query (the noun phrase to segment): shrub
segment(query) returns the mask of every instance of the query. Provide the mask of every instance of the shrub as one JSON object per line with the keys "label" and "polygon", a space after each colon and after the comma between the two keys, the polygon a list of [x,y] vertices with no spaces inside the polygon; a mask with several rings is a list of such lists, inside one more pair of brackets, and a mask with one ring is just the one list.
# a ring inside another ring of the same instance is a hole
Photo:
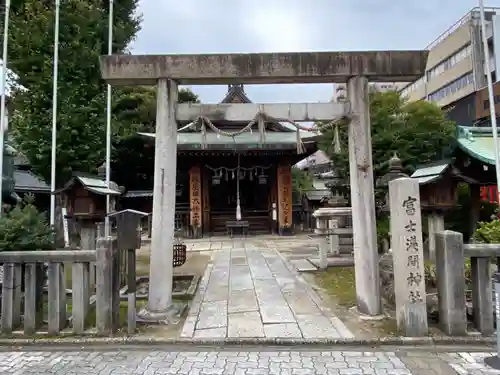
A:
{"label": "shrub", "polygon": [[489,222],[480,222],[478,227],[473,235],[473,239],[478,243],[500,243],[500,219],[496,219]]}
{"label": "shrub", "polygon": [[[17,205],[11,210],[3,214],[0,218],[0,251],[25,251],[48,250],[55,248],[55,231],[50,227],[44,214],[39,212],[33,204],[33,197],[27,196],[25,200]],[[43,309],[43,290],[46,278],[45,266],[42,264],[38,264],[36,273],[37,283],[36,281],[37,288],[36,292],[37,298],[37,310]],[[21,289],[24,290],[24,275],[21,282]]]}
{"label": "shrub", "polygon": [[0,217],[0,251],[23,251],[46,250],[54,249],[55,234],[52,228],[50,227],[44,214],[39,212],[36,207],[32,204],[32,198],[28,197],[25,201],[18,204],[10,211]]}

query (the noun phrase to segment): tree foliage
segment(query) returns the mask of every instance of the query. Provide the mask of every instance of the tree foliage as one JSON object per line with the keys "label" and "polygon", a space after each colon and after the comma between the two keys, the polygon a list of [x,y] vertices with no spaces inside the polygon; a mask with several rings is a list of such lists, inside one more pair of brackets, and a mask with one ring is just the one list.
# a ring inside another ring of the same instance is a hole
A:
{"label": "tree foliage", "polygon": [[[396,153],[403,162],[407,173],[412,173],[418,165],[428,163],[449,156],[454,140],[454,124],[446,119],[442,110],[436,104],[426,101],[408,102],[396,92],[372,92],[370,96],[371,104],[370,108],[374,178],[376,179],[388,172],[388,160]],[[325,136],[320,146],[329,154],[341,179],[342,184],[348,188],[349,182],[348,142],[347,123],[339,129],[341,148],[341,153],[335,153],[333,149],[334,137],[334,129],[323,124],[318,124]]]}
{"label": "tree foliage", "polygon": [[[143,132],[154,133],[156,120],[156,91],[154,87],[138,87],[125,89],[123,97],[114,110],[117,115],[120,124],[129,130],[134,129],[134,133],[115,139],[112,166],[112,179],[121,186],[125,186],[127,190],[148,190],[153,186],[154,170],[154,142],[138,135],[137,132]],[[178,99],[179,103],[199,102],[198,96],[188,89],[180,88]]]}
{"label": "tree foliage", "polygon": [[55,235],[53,229],[49,226],[46,216],[38,211],[33,204],[33,198],[28,196],[25,201],[18,204],[11,210],[2,215],[0,219],[0,248],[4,251],[24,251],[49,250],[54,248]]}
{"label": "tree foliage", "polygon": [[[65,182],[73,171],[92,171],[103,162],[105,153],[106,85],[101,78],[99,66],[99,56],[107,53],[108,15],[108,2],[100,0],[65,0],[61,2],[60,15],[59,73],[58,86],[57,179],[59,184]],[[9,34],[9,66],[25,89],[13,89],[13,116],[11,122],[12,134],[16,147],[29,159],[34,171],[46,180],[50,178],[51,152],[53,57],[55,7],[53,1],[25,0],[12,0]],[[138,0],[115,0],[113,53],[127,53],[127,47],[139,30],[140,18],[136,14]],[[121,89],[113,89],[113,102],[118,105],[124,94]],[[114,135],[122,135],[126,132],[117,125],[117,116],[113,117]]]}

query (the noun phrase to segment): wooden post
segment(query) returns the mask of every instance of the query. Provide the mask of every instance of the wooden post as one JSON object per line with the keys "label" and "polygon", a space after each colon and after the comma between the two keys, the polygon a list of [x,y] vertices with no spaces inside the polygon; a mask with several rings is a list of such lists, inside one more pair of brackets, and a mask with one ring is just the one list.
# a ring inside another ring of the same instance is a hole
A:
{"label": "wooden post", "polygon": [[85,329],[85,322],[87,314],[89,310],[89,302],[90,295],[89,291],[90,287],[89,279],[90,267],[90,263],[72,263],[72,318],[73,332],[76,334],[82,334]]}
{"label": "wooden post", "polygon": [[49,263],[48,274],[48,331],[49,335],[58,335],[61,330],[65,328],[67,319],[66,292],[64,264],[60,263]]}
{"label": "wooden post", "polygon": [[[136,257],[135,250],[140,247],[141,240],[140,233],[140,224],[141,218],[148,215],[147,213],[128,209],[117,212],[110,215],[116,217],[117,223],[117,251],[120,257],[126,258],[127,267],[125,271],[127,271],[128,301],[128,331],[131,335],[135,330],[136,324]],[[119,315],[115,315],[115,326],[119,321]],[[117,311],[119,312],[120,307],[118,302]],[[116,297],[119,302],[119,292]],[[119,291],[120,285],[115,288]]]}
{"label": "wooden post", "polygon": [[3,264],[4,271],[4,275],[2,287],[2,307],[1,305],[2,314],[1,318],[2,332],[4,334],[11,334],[14,328],[14,310],[15,312],[14,303],[14,288],[16,280],[15,279],[14,264],[8,263]]}
{"label": "wooden post", "polygon": [[128,303],[128,334],[134,334],[136,327],[136,286],[136,249],[130,249],[127,251],[128,265]]}
{"label": "wooden post", "polygon": [[37,277],[39,266],[35,263],[27,263],[25,266],[25,283],[24,306],[24,333],[27,335],[31,335],[35,334],[43,319],[43,311],[38,300],[40,296],[37,295],[38,286],[37,281],[38,283]]}
{"label": "wooden post", "polygon": [[99,335],[109,335],[112,330],[112,267],[113,257],[112,240],[104,238],[99,238],[97,242],[96,282],[96,324]]}
{"label": "wooden post", "polygon": [[[93,221],[83,220],[79,221],[81,225],[80,234],[81,239],[80,243],[80,247],[85,250],[96,250],[97,232],[97,225]],[[96,267],[95,263],[91,263],[90,268],[90,283],[93,287],[96,282],[96,277],[95,272]]]}

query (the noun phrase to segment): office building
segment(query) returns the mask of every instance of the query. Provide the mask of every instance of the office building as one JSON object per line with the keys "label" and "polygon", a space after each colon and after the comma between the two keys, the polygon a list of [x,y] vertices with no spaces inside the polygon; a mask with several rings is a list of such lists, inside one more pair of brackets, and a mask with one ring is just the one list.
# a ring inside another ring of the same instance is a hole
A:
{"label": "office building", "polygon": [[[425,76],[405,86],[399,91],[411,101],[424,99],[435,102],[442,107],[446,107],[480,90],[486,86],[486,74],[480,20],[479,8],[474,8],[442,34],[427,47],[429,54]],[[490,66],[493,82],[500,78],[496,71],[496,67],[500,65],[500,8],[485,8],[485,16],[490,58]]]}

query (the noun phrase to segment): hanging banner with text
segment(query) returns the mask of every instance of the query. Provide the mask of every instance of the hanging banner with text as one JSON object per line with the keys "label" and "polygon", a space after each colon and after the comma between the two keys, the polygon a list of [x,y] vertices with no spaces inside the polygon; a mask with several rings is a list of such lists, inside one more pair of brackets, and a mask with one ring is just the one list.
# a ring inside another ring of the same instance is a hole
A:
{"label": "hanging banner with text", "polygon": [[281,165],[277,167],[278,207],[278,220],[280,228],[290,228],[292,225],[292,180],[291,165]]}
{"label": "hanging banner with text", "polygon": [[190,225],[194,228],[200,228],[202,224],[202,219],[201,186],[201,168],[198,166],[194,166],[189,169],[190,203]]}

